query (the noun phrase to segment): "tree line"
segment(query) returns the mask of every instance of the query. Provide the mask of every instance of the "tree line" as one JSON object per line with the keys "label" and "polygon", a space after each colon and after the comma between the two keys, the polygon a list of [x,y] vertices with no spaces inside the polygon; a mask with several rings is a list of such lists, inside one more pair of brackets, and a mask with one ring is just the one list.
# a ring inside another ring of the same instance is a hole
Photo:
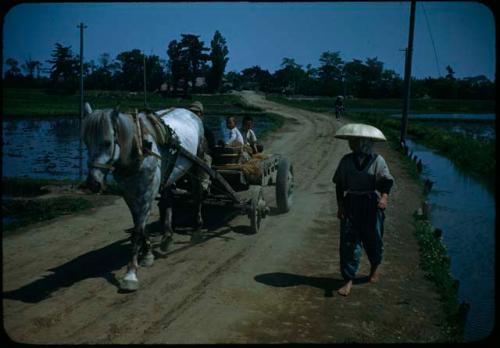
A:
{"label": "tree line", "polygon": [[[230,89],[254,89],[269,93],[278,93],[288,95],[332,96],[341,95],[362,98],[401,98],[403,85],[402,77],[393,70],[384,68],[384,63],[376,57],[343,61],[340,51],[326,51],[320,55],[318,68],[308,64],[304,67],[288,56],[283,58],[279,69],[272,73],[257,65],[244,69],[240,72],[233,71],[225,72],[229,57],[227,42],[220,32],[216,31],[210,43],[210,47],[206,47],[199,35],[189,34],[181,34],[179,40],[171,40],[165,52],[165,60],[157,55],[148,55],[136,49],[119,53],[114,60],[106,53],[102,54],[96,62],[92,60],[84,63],[85,89],[142,91],[144,87],[144,64],[146,68],[146,86],[148,91],[161,93],[165,96],[178,96],[187,97],[191,93],[207,93],[224,92]],[[77,91],[80,68],[78,55],[73,53],[70,46],[66,47],[56,42],[49,62],[50,68],[44,70],[43,63],[29,59],[21,66],[15,59],[9,58],[5,62],[8,67],[4,79],[4,85],[14,87],[45,88],[49,90],[64,93],[73,93]],[[411,93],[412,97],[426,97],[444,99],[495,99],[495,84],[483,75],[461,78],[456,78],[452,67],[448,66],[445,77],[434,78],[430,77],[420,79],[412,78]],[[42,75],[43,71],[49,73],[49,77]]]}

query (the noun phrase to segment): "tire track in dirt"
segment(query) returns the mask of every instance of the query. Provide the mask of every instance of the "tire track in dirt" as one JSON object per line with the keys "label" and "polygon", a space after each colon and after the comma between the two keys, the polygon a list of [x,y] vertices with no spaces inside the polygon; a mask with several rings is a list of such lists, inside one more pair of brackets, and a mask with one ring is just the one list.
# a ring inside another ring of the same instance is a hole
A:
{"label": "tire track in dirt", "polygon": [[[348,151],[346,142],[333,140],[333,133],[341,123],[325,115],[287,107],[266,100],[252,93],[242,93],[249,102],[290,119],[281,130],[270,135],[264,143],[267,153],[280,153],[288,157],[294,166],[295,182],[294,205],[290,213],[267,216],[258,235],[249,235],[244,227],[249,225],[247,216],[238,216],[217,229],[208,232],[213,237],[200,244],[189,246],[189,234],[174,235],[175,249],[167,257],[158,259],[152,267],[140,270],[141,289],[136,293],[118,294],[113,278],[123,275],[128,257],[128,246],[116,244],[125,237],[123,232],[133,224],[123,200],[90,214],[71,216],[37,228],[35,234],[24,233],[12,238],[4,238],[4,287],[12,291],[28,286],[48,269],[59,269],[59,283],[44,285],[51,297],[30,303],[20,299],[4,298],[4,325],[10,337],[21,342],[40,343],[200,343],[338,342],[356,336],[377,342],[377,335],[392,327],[399,335],[412,332],[415,320],[424,328],[413,336],[425,338],[435,335],[434,324],[427,324],[431,316],[422,314],[426,301],[437,307],[428,286],[422,286],[423,274],[407,275],[407,265],[398,260],[399,254],[389,250],[387,260],[388,268],[396,272],[379,287],[359,287],[349,299],[324,297],[337,286],[338,262],[338,221],[335,217],[336,205],[331,176],[342,155]],[[391,294],[397,303],[406,301],[408,291],[419,294],[411,308],[418,308],[420,317],[416,318],[396,304],[387,304],[388,311],[379,308],[386,295]],[[274,187],[264,189],[264,195],[269,205],[274,206]],[[389,236],[387,242],[403,246],[412,243]],[[388,231],[401,229],[398,220],[388,222]],[[379,328],[369,315],[381,312]],[[73,279],[64,287],[64,268]],[[405,205],[405,201],[398,190],[394,197]],[[273,276],[286,285],[273,285]],[[359,310],[362,306],[367,317],[360,318]],[[155,209],[149,221],[158,220]],[[291,280],[299,282],[291,287],[285,283]],[[361,265],[360,272],[366,272],[366,263]],[[105,260],[103,268],[99,268],[100,260]],[[338,319],[341,312],[344,320]],[[396,334],[391,333],[393,342]]]}

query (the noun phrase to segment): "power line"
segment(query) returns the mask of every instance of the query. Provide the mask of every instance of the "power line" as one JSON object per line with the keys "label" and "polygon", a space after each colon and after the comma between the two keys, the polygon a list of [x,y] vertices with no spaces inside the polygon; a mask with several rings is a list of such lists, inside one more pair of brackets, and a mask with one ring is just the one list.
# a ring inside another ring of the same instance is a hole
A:
{"label": "power line", "polygon": [[441,74],[439,66],[439,62],[437,52],[435,45],[435,43],[433,37],[432,32],[426,11],[423,3],[421,3],[421,6],[423,10],[427,26],[428,30],[431,40],[434,52],[436,64],[438,72],[439,77],[441,77]]}

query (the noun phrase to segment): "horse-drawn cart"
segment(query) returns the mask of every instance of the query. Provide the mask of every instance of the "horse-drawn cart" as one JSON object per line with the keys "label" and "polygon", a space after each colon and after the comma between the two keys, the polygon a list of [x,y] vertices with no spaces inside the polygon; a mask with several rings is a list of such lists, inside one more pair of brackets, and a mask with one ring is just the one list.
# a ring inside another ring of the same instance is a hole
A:
{"label": "horse-drawn cart", "polygon": [[211,179],[210,192],[204,199],[205,204],[231,207],[240,209],[241,214],[249,216],[252,233],[257,233],[260,229],[262,220],[269,213],[270,209],[264,199],[263,186],[275,186],[277,209],[281,214],[287,212],[291,209],[294,182],[293,173],[293,167],[290,161],[282,155],[276,154],[256,154],[244,163],[240,161],[242,152],[241,148],[221,147],[215,147],[213,155],[213,162],[211,167],[199,158],[181,150],[181,154],[187,157],[209,175]]}

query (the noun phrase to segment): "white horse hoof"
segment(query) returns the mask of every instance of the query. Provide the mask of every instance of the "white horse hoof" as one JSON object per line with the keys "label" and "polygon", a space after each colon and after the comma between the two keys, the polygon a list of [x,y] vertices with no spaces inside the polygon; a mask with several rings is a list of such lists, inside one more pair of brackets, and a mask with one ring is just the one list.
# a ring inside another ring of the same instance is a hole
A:
{"label": "white horse hoof", "polygon": [[149,253],[142,258],[141,257],[140,263],[139,261],[140,266],[145,267],[150,267],[153,265],[154,261],[154,255],[151,253]]}
{"label": "white horse hoof", "polygon": [[120,289],[126,291],[134,291],[138,290],[139,286],[139,282],[138,281],[123,279],[122,279],[119,281],[120,285]]}

